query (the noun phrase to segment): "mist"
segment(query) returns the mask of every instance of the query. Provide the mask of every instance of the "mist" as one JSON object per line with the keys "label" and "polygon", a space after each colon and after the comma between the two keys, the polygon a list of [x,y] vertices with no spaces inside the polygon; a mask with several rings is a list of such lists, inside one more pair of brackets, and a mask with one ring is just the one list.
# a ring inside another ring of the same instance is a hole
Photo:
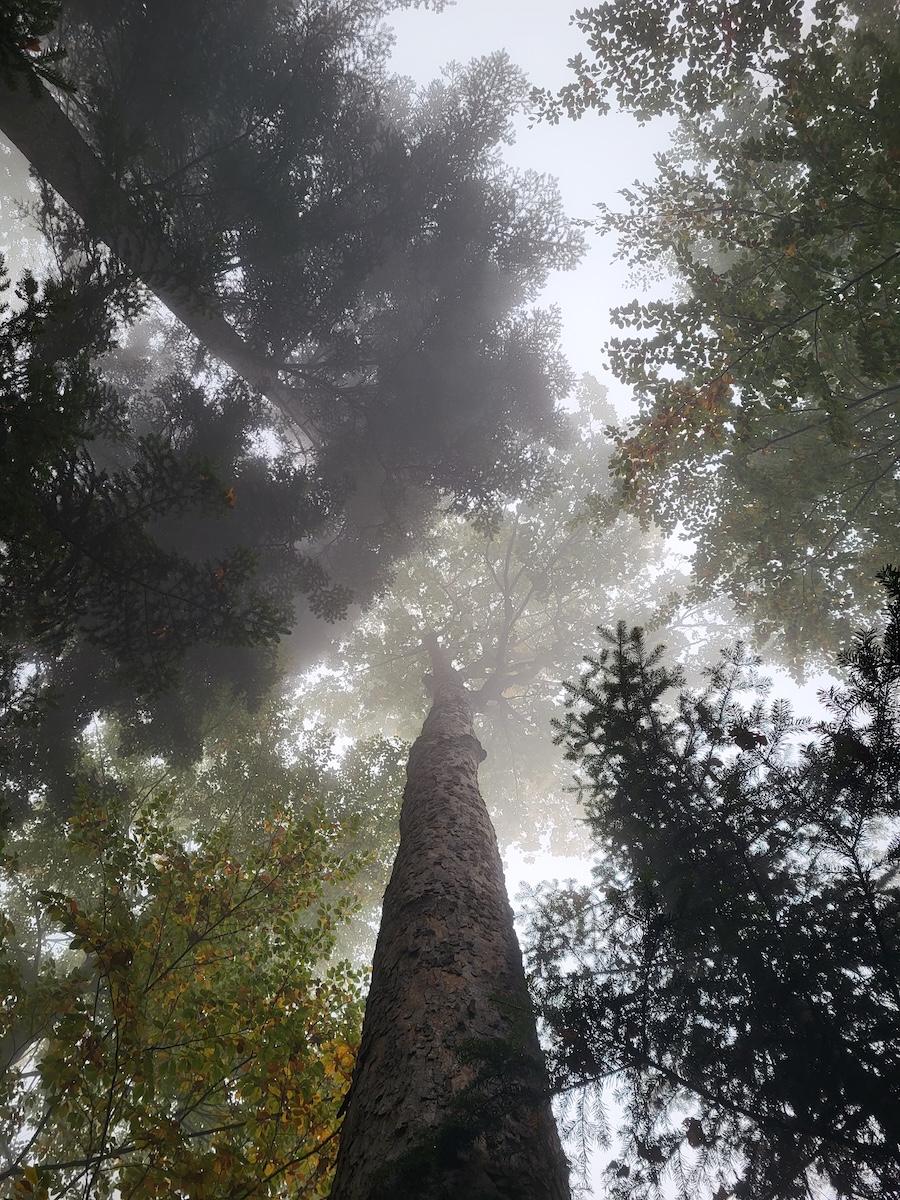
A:
{"label": "mist", "polygon": [[0,19],[0,133],[4,154],[0,556],[0,749],[4,1003],[0,1036],[0,1184],[11,1196],[472,1197],[883,1197],[897,1195],[898,838],[897,305],[899,15],[892,3],[748,4],[724,15],[637,1],[570,12],[560,4],[347,2],[22,0]]}

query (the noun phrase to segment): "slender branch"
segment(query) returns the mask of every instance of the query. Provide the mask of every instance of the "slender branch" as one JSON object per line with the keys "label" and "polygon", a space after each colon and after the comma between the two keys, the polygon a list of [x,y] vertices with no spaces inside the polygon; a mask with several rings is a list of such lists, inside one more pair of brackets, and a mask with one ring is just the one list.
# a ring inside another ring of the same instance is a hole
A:
{"label": "slender branch", "polygon": [[[93,1168],[98,1164],[147,1149],[155,1143],[148,1141],[128,1143],[78,1159],[35,1164],[38,1171],[59,1171],[78,1168],[84,1169]],[[240,1121],[197,1131],[182,1131],[182,1136],[186,1139],[210,1137],[215,1134],[241,1128],[246,1125],[246,1121]],[[0,1181],[21,1175],[21,1169],[18,1165],[0,1173]]]}

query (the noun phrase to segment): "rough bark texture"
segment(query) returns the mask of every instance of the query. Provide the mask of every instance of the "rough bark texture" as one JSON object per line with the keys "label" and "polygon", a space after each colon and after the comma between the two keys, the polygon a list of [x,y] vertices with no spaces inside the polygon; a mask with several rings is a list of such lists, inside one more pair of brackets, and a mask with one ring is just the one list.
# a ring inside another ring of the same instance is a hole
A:
{"label": "rough bark texture", "polygon": [[494,831],[477,785],[477,767],[485,755],[473,733],[471,694],[448,673],[436,685],[433,705],[410,755],[400,826],[400,847],[385,898],[358,1061],[343,1127],[332,1200],[418,1197],[478,1200],[482,1197],[563,1200],[569,1197],[568,1170],[545,1092],[545,1077]]}
{"label": "rough bark texture", "polygon": [[216,310],[214,297],[203,296],[182,277],[161,233],[149,228],[133,204],[42,84],[40,94],[35,96],[23,80],[15,90],[0,83],[0,129],[28,160],[35,172],[51,186],[81,218],[91,233],[105,244],[212,353],[271,401],[313,445],[317,440],[306,422],[299,396],[279,379],[277,368],[259,356]]}

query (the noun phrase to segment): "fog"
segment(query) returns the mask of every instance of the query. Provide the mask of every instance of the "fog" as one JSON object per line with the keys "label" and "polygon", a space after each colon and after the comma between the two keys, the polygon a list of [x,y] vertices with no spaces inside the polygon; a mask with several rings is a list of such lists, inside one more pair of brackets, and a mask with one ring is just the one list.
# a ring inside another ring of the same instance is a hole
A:
{"label": "fog", "polygon": [[758,2],[720,12],[637,0],[571,12],[560,0],[393,6],[380,0],[23,3],[0,18],[0,136],[6,143],[0,235],[5,268],[0,369],[0,779],[3,791],[4,1013],[0,1027],[0,1182],[13,1196],[428,1196],[877,1198],[896,1195],[897,1161],[899,575],[896,455],[899,15],[892,0],[824,6]]}

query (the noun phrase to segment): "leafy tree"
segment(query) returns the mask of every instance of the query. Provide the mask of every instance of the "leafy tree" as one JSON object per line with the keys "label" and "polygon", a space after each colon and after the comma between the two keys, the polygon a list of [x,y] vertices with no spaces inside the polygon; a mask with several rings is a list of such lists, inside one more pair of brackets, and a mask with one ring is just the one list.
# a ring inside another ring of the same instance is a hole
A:
{"label": "leafy tree", "polygon": [[621,558],[612,567],[590,532],[582,501],[588,475],[604,445],[596,410],[603,405],[601,392],[587,380],[581,394],[584,406],[569,447],[552,462],[566,482],[507,507],[496,524],[480,529],[455,517],[395,585],[395,589],[366,614],[337,671],[306,691],[306,702],[315,706],[317,690],[325,691],[328,716],[343,710],[349,731],[364,732],[371,724],[406,729],[410,670],[426,652],[432,661],[425,683],[435,700],[420,735],[412,745],[400,818],[400,847],[385,897],[358,1067],[351,1089],[333,1194],[343,1200],[372,1195],[568,1195],[567,1176],[547,1104],[547,1087],[522,977],[495,838],[475,776],[484,753],[474,734],[475,712],[517,719],[520,706],[531,739],[517,731],[517,749],[539,773],[518,801],[514,829],[520,839],[532,832],[521,805],[536,805],[546,772],[531,722],[560,686],[553,679],[603,580],[614,578],[624,591],[632,545],[626,533],[609,541]]}
{"label": "leafy tree", "polygon": [[0,521],[0,623],[7,805],[13,815],[22,815],[35,788],[60,782],[73,763],[74,738],[96,710],[116,711],[147,744],[178,722],[164,717],[179,709],[183,747],[192,749],[210,707],[211,682],[247,697],[271,678],[272,648],[287,627],[296,596],[305,594],[312,611],[332,618],[341,614],[347,595],[334,587],[303,545],[325,526],[333,502],[289,454],[275,461],[250,449],[261,415],[244,388],[231,384],[211,398],[181,376],[170,378],[153,403],[134,404],[134,395],[114,389],[93,364],[109,347],[117,312],[132,315],[133,297],[102,271],[39,284],[27,275],[0,316],[0,382],[3,410],[0,458],[4,464]]}
{"label": "leafy tree", "polygon": [[619,432],[616,462],[626,507],[695,541],[697,591],[725,594],[796,667],[810,654],[829,658],[878,602],[871,582],[884,562],[896,559],[894,411],[896,376],[898,130],[896,117],[900,54],[892,5],[816,5],[808,26],[800,26],[798,5],[683,6],[671,11],[639,3],[602,7],[580,14],[598,57],[586,96],[602,108],[606,87],[619,77],[618,101],[638,113],[667,112],[684,117],[672,149],[658,159],[657,178],[626,191],[623,213],[602,207],[597,227],[620,238],[617,254],[641,272],[654,260],[674,276],[675,299],[630,302],[615,311],[615,323],[629,331],[608,346],[613,372],[634,388],[642,413]]}
{"label": "leafy tree", "polygon": [[551,479],[528,497],[507,503],[488,527],[452,512],[445,515],[417,552],[395,570],[391,587],[368,609],[325,662],[329,673],[312,679],[303,689],[304,705],[349,738],[388,730],[411,742],[421,719],[414,698],[429,663],[422,632],[431,629],[445,638],[468,685],[478,690],[476,728],[488,754],[480,778],[502,843],[514,839],[534,848],[549,834],[559,847],[576,834],[552,798],[563,779],[545,733],[560,704],[560,680],[576,669],[581,646],[593,636],[599,603],[611,621],[624,609],[638,606],[646,621],[654,617],[682,577],[665,566],[660,539],[641,532],[635,520],[619,515],[611,489],[585,503],[612,448],[603,428],[614,416],[601,387],[587,375],[578,387],[580,409],[567,420],[567,440],[550,458]]}
{"label": "leafy tree", "polygon": [[[622,108],[635,113],[641,121],[665,114],[694,115],[712,110],[742,84],[748,72],[768,73],[773,63],[803,46],[802,4],[797,0],[745,0],[739,6],[699,4],[684,0],[663,8],[652,0],[625,0],[577,10],[572,20],[585,36],[594,61],[579,53],[568,63],[576,78],[554,95],[546,89],[534,88],[531,101],[542,117],[556,123],[564,112],[575,119],[592,110],[602,114],[609,111],[611,97]],[[843,9],[831,0],[814,5],[817,28],[835,31]]]}
{"label": "leafy tree", "polygon": [[17,928],[7,918],[4,930],[2,1048],[2,1173],[17,1195],[84,1197],[321,1196],[327,1194],[340,1101],[353,1063],[361,1004],[361,975],[344,963],[329,963],[336,927],[344,921],[353,902],[339,891],[360,864],[339,849],[340,829],[308,805],[303,819],[257,812],[252,843],[238,853],[227,825],[188,844],[168,824],[173,797],[162,794],[136,810],[127,792],[110,782],[84,790],[60,852],[66,875],[74,861],[80,878],[65,891],[46,889],[53,876],[53,861],[20,838],[23,858],[5,860],[6,898],[24,890],[29,901]]}
{"label": "leafy tree", "polygon": [[900,784],[900,574],[892,570],[882,576],[888,596],[884,632],[858,634],[847,653],[848,683],[823,696],[829,715],[815,726],[794,720],[785,701],[769,702],[754,659],[740,648],[725,653],[702,690],[684,690],[682,676],[646,647],[641,630],[620,626],[570,689],[568,710],[558,732],[573,763],[599,856],[591,887],[541,887],[533,898],[528,958],[559,1088],[613,1089],[623,1103],[614,1160],[608,1168],[610,1196],[687,1195],[806,1197],[825,1186],[842,1198],[898,1196],[900,1064],[897,1053],[900,988],[900,890],[898,886],[898,788]]}
{"label": "leafy tree", "polygon": [[[566,1172],[547,1104],[546,1085],[494,836],[474,778],[480,751],[471,730],[473,697],[453,675],[407,768],[408,788],[401,828],[420,822],[423,795],[442,812],[439,820],[425,822],[411,847],[407,836],[381,937],[404,964],[389,984],[413,999],[425,985],[433,1000],[419,1013],[407,1040],[402,1035],[404,1003],[369,1001],[376,1027],[391,1026],[391,1052],[374,1056],[351,1103],[349,1163],[365,1160],[359,1170],[345,1167],[355,1187],[383,1169],[402,1172],[404,1194],[414,1194],[423,1170],[436,1187],[466,1161],[476,1178],[482,1156],[470,1154],[473,1142],[488,1136],[489,1177],[507,1181],[523,1172],[538,1194],[564,1197]],[[203,842],[224,819],[233,824],[232,853],[239,860],[258,843],[259,812],[274,795],[280,805],[305,814],[313,798],[321,802],[332,848],[340,847],[341,858],[367,859],[365,871],[336,887],[342,898],[348,885],[366,901],[383,877],[383,865],[370,859],[393,853],[397,808],[388,795],[398,784],[401,745],[385,738],[351,747],[335,765],[332,741],[315,728],[303,730],[296,710],[283,702],[250,722],[225,722],[208,741],[203,763],[187,786],[178,779],[176,816],[183,840]],[[143,762],[130,776],[135,795],[153,795],[171,776],[165,762]],[[100,742],[92,731],[94,769],[128,779],[129,764],[106,753],[105,732]],[[372,1131],[405,1120],[409,1127],[399,1143]],[[456,780],[462,754],[466,788],[444,787],[448,779]],[[384,1082],[384,1070],[404,1094],[402,1106]],[[443,921],[441,938],[424,936],[434,919]],[[439,1099],[426,1108],[416,1101],[427,1093]],[[427,1040],[434,1048],[427,1056],[414,1051]],[[419,956],[405,952],[409,943],[425,947]],[[433,1137],[441,1144],[436,1156],[430,1151]],[[435,774],[445,783],[434,789]]]}
{"label": "leafy tree", "polygon": [[234,1],[213,15],[198,8],[184,45],[203,48],[177,86],[171,85],[169,8],[75,4],[62,31],[80,92],[73,115],[92,147],[52,105],[5,93],[0,123],[99,237],[185,321],[206,347],[274,401],[308,448],[316,447],[327,479],[351,477],[363,493],[370,540],[393,513],[404,525],[421,509],[421,488],[445,487],[470,502],[485,503],[499,484],[529,476],[535,438],[553,437],[553,405],[568,385],[551,322],[523,311],[549,268],[572,266],[580,253],[581,238],[566,225],[553,184],[530,175],[520,179],[499,165],[497,145],[511,136],[510,116],[524,99],[524,79],[501,54],[450,72],[447,82],[414,97],[386,80],[377,6],[288,8]]}

